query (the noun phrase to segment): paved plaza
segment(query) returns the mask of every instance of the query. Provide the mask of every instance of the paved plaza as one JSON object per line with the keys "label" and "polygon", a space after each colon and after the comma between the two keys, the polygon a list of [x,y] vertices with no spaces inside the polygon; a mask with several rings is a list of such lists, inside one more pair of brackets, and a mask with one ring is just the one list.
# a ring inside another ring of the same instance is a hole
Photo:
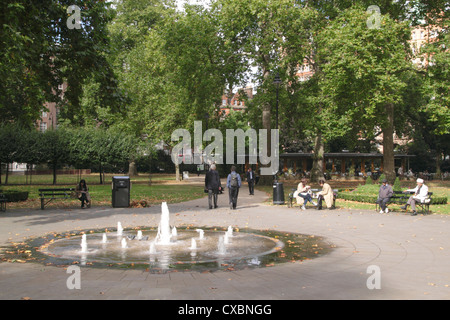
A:
{"label": "paved plaza", "polygon": [[[179,300],[206,299],[286,300],[299,299],[450,299],[450,217],[437,215],[412,216],[401,213],[380,214],[374,211],[341,209],[317,211],[311,208],[305,211],[285,206],[274,206],[264,201],[267,195],[259,191],[250,197],[245,186],[240,191],[237,210],[230,210],[227,205],[227,195],[219,195],[219,209],[207,210],[207,198],[169,205],[171,224],[177,226],[231,226],[240,228],[265,229],[322,236],[337,247],[332,252],[316,259],[280,264],[270,267],[232,271],[201,272],[189,271],[156,274],[141,270],[124,270],[81,267],[81,289],[68,289],[66,283],[69,276],[63,267],[47,266],[37,263],[0,263],[0,299],[175,299]],[[160,218],[161,206],[153,206],[149,208],[126,208],[94,207],[88,210],[74,209],[13,209],[0,214],[0,242],[1,246],[54,232],[103,228],[108,227],[114,229],[120,220],[124,228],[140,226],[157,226]],[[370,277],[375,274],[375,269],[380,276],[380,288],[369,288]]]}

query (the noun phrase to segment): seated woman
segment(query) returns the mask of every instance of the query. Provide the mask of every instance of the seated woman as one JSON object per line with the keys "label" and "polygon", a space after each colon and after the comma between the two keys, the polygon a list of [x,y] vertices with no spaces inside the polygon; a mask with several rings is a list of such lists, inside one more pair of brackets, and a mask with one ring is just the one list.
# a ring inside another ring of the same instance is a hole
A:
{"label": "seated woman", "polygon": [[82,179],[77,186],[76,189],[78,199],[81,201],[81,208],[84,209],[85,202],[87,203],[87,207],[90,208],[91,204],[91,199],[86,182],[84,179]]}
{"label": "seated woman", "polygon": [[301,209],[304,210],[307,208],[305,206],[308,201],[314,205],[315,206],[317,205],[312,199],[310,191],[310,186],[307,185],[307,180],[304,178],[302,178],[300,183],[298,185],[295,195],[297,199],[297,203],[302,205]]}
{"label": "seated woman", "polygon": [[333,200],[334,194],[333,196],[333,191],[328,183],[326,183],[324,179],[319,179],[319,184],[322,188],[322,192],[321,190],[318,194],[318,204],[317,209],[320,210],[322,209],[322,201],[325,200],[326,205],[329,210],[334,209],[333,204]]}

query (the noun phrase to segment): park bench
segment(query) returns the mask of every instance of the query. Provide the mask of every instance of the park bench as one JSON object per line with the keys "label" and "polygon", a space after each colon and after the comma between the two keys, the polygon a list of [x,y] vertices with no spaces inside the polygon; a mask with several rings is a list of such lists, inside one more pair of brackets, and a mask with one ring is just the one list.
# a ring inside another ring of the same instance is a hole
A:
{"label": "park bench", "polygon": [[[294,192],[298,189],[296,188],[292,188],[291,191],[288,196],[288,207],[293,207],[294,196]],[[333,203],[332,207],[335,208],[335,203],[338,193],[338,189],[333,189]],[[316,193],[320,191],[320,189],[309,189],[314,193]]]}
{"label": "park bench", "polygon": [[[391,204],[391,203],[401,205],[405,205],[409,198],[414,192],[408,192],[406,193],[402,191],[394,191],[393,195],[387,203],[386,205]],[[428,192],[428,197],[425,199],[421,201],[416,201],[416,206],[417,206],[421,209],[420,213],[424,214],[428,214],[431,212],[430,211],[429,207],[432,201],[432,198],[433,192]],[[380,210],[379,204],[377,202],[376,205],[376,211]]]}
{"label": "park bench", "polygon": [[4,212],[5,210],[6,212],[6,207],[7,199],[5,195],[3,193],[1,189],[0,191],[0,211]]}
{"label": "park bench", "polygon": [[73,197],[74,191],[75,193],[75,188],[52,188],[50,189],[39,189],[39,194],[41,202],[41,209],[43,210],[45,206],[46,205],[51,201],[55,199],[67,199]]}

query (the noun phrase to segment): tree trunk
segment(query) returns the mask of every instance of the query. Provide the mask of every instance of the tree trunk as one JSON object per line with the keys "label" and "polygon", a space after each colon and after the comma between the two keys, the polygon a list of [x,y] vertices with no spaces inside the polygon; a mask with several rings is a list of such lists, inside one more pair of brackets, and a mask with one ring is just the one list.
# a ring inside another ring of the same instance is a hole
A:
{"label": "tree trunk", "polygon": [[100,184],[103,184],[104,183],[103,178],[103,167],[101,162],[100,161],[99,170],[99,174]]}
{"label": "tree trunk", "polygon": [[384,125],[382,129],[383,135],[383,159],[384,173],[389,183],[392,184],[394,183],[396,176],[395,172],[394,155],[394,143],[393,139],[394,131],[394,108],[393,104],[387,104],[385,108],[387,117],[387,121],[385,125]]}
{"label": "tree trunk", "polygon": [[5,185],[9,184],[8,183],[9,171],[9,163],[6,163],[6,168],[5,181]]}
{"label": "tree trunk", "polygon": [[436,172],[435,177],[436,179],[440,179],[442,174],[441,172],[441,168],[440,168],[442,161],[443,157],[443,153],[439,152],[441,151],[436,151]]}
{"label": "tree trunk", "polygon": [[134,176],[138,176],[137,168],[135,160],[133,159],[134,160],[130,160],[129,165],[129,170],[128,174],[130,177]]}
{"label": "tree trunk", "polygon": [[53,166],[53,185],[56,185],[57,179],[57,173],[56,175],[57,166],[55,163]]}
{"label": "tree trunk", "polygon": [[[270,157],[271,155],[271,112],[270,108],[271,108],[269,103],[267,103],[263,106],[262,117],[262,127],[267,130],[267,135],[266,139],[267,143],[267,156]],[[259,178],[258,184],[263,185],[271,185],[273,182],[273,176],[269,175],[260,175],[260,180]],[[261,164],[261,167],[270,167],[270,164],[264,164],[266,165]]]}
{"label": "tree trunk", "polygon": [[314,182],[318,182],[319,179],[324,177],[323,173],[324,153],[324,145],[321,133],[318,133],[315,139],[314,148],[313,165],[311,173],[311,181]]}
{"label": "tree trunk", "polygon": [[181,181],[180,176],[180,168],[179,164],[175,164],[175,171],[176,177],[176,181]]}

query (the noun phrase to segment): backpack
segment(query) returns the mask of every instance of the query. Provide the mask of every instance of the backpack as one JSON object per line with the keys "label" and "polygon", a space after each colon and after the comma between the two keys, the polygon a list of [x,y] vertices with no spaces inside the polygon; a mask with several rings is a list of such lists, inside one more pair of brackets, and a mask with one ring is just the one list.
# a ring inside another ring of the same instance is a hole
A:
{"label": "backpack", "polygon": [[231,173],[231,175],[230,186],[234,188],[237,187],[238,187],[238,181],[237,174],[235,173]]}

